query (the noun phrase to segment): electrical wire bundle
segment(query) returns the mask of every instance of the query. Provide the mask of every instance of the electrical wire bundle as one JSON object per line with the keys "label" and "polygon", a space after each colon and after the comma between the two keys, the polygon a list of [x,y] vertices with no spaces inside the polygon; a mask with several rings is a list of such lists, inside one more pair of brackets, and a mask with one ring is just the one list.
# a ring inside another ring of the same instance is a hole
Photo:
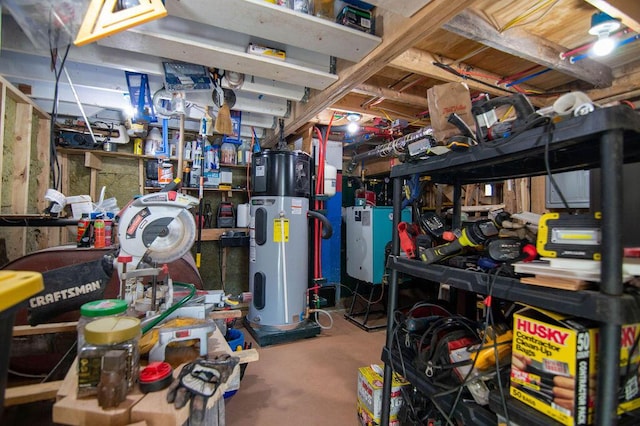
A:
{"label": "electrical wire bundle", "polygon": [[[399,359],[400,369],[391,362],[392,369],[407,378],[407,368],[410,363],[419,374],[423,373],[430,384],[441,391],[424,394],[418,389],[402,388],[405,405],[403,412],[404,420],[409,424],[427,424],[427,420],[442,420],[453,426],[462,414],[456,410],[465,390],[478,381],[482,381],[499,390],[507,423],[509,418],[501,372],[510,367],[509,363],[501,362],[498,350],[499,346],[505,344],[511,345],[511,340],[497,344],[497,339],[489,340],[491,330],[495,330],[497,325],[494,316],[492,302],[492,291],[495,280],[502,268],[498,268],[488,284],[488,295],[485,300],[486,312],[483,327],[477,322],[460,315],[447,315],[447,311],[438,305],[427,303],[418,303],[406,313],[397,310],[394,314],[393,344],[390,350]],[[463,362],[451,362],[449,354],[456,342],[461,343],[458,349],[476,353],[493,348],[496,367],[480,373],[475,367],[479,356],[471,356]],[[424,332],[418,333],[408,331],[406,320],[412,318],[421,308],[435,310],[436,315],[426,316],[428,324]],[[460,371],[466,371],[465,375],[460,377]],[[454,369],[459,369],[456,375]]]}

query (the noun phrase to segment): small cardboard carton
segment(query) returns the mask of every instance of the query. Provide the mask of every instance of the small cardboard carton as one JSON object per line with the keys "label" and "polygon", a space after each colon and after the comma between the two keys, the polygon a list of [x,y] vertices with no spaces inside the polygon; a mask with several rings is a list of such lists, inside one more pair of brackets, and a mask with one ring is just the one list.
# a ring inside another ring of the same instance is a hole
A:
{"label": "small cardboard carton", "polygon": [[[528,306],[514,315],[511,380],[510,395],[567,426],[592,424],[594,419],[598,338],[598,328],[596,322],[559,314]],[[640,338],[640,324],[622,325],[620,364],[619,368],[620,380],[618,414],[633,410],[640,407],[639,371],[640,361],[640,345],[634,343]]]}
{"label": "small cardboard carton", "polygon": [[[362,423],[366,425],[375,424],[379,424],[380,420],[382,405],[383,379],[383,367],[378,365],[372,365],[359,368],[358,373],[358,414]],[[401,388],[410,384],[403,377],[396,373],[393,377],[391,393],[390,410],[390,425],[398,424],[396,419],[403,402],[401,392]]]}

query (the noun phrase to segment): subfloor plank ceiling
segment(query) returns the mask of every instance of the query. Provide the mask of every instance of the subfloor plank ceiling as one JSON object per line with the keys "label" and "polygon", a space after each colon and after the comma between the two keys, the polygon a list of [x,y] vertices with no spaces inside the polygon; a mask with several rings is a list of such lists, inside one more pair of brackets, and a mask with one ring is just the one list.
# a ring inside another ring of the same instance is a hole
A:
{"label": "subfloor plank ceiling", "polygon": [[[72,47],[69,57],[70,63],[99,67],[101,74],[111,70],[119,76],[84,84],[97,93],[123,91],[123,70],[148,73],[155,90],[162,84],[162,60],[184,60],[208,67],[227,67],[228,71],[243,72],[255,86],[236,89],[242,105],[259,105],[266,98],[261,91],[271,85],[275,94],[266,96],[276,108],[265,112],[265,146],[273,146],[278,140],[277,120],[283,116],[285,137],[298,137],[313,124],[327,124],[336,111],[343,117],[348,111],[363,114],[363,125],[379,125],[380,119],[405,120],[415,128],[429,125],[427,92],[430,87],[447,82],[466,82],[473,97],[484,92],[495,97],[519,92],[530,94],[533,105],[540,107],[551,105],[560,94],[575,90],[585,91],[595,102],[605,103],[614,100],[637,100],[640,96],[640,43],[635,43],[640,19],[640,5],[633,1],[579,0],[416,0],[399,2],[386,0],[369,1],[375,8],[377,38],[360,34],[359,47],[347,49],[334,40],[336,25],[325,43],[324,26],[311,19],[286,11],[289,31],[302,34],[308,28],[315,46],[306,49],[305,42],[281,31],[269,31],[264,20],[279,16],[273,6],[257,0],[225,2],[227,21],[216,21],[215,17],[194,15],[185,2],[166,0],[169,16],[80,48]],[[10,57],[13,62],[35,63],[33,57],[47,57],[49,51],[32,46],[4,11],[0,58],[0,72],[16,83],[48,80],[16,65],[1,65],[2,59]],[[597,37],[588,33],[592,15],[602,9],[622,21],[623,29],[614,35],[623,44],[610,55],[599,58],[589,56],[587,48]],[[288,49],[285,63],[247,57],[245,44],[258,42]],[[238,17],[235,7],[243,10],[249,17]]]}

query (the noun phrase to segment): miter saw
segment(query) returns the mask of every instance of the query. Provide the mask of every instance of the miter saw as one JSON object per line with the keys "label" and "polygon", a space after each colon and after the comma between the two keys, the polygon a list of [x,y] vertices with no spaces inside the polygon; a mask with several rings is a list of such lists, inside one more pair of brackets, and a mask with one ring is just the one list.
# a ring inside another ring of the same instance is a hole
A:
{"label": "miter saw", "polygon": [[[194,300],[195,289],[192,285],[172,282],[166,268],[156,266],[164,265],[180,258],[189,251],[195,241],[196,225],[194,217],[189,210],[200,202],[197,198],[174,191],[163,191],[136,198],[120,211],[118,230],[120,249],[117,259],[118,269],[121,282],[121,298],[128,301],[131,307],[147,317],[142,324],[143,334],[165,320],[187,317],[196,321],[182,326],[168,325],[158,329],[156,333],[149,333],[148,344],[152,346],[149,353],[150,361],[164,361],[166,347],[171,343],[196,340],[200,341],[199,352],[200,356],[207,355],[207,337],[217,326],[208,317],[209,312],[219,305],[216,294],[209,294]],[[173,287],[175,283],[190,289],[190,293],[174,303]],[[153,279],[151,287],[145,290],[141,277],[149,277]]]}
{"label": "miter saw", "polygon": [[[189,210],[200,203],[197,198],[174,191],[163,191],[142,196],[134,199],[120,211],[118,222],[118,233],[120,249],[117,258],[117,268],[120,279],[120,292],[119,297],[129,302],[130,306],[140,312],[149,314],[159,309],[155,301],[161,297],[164,298],[166,306],[171,306],[173,301],[173,286],[167,268],[163,266],[180,258],[188,252],[195,241],[196,229],[195,219]],[[152,277],[151,292],[145,291],[141,277]],[[161,289],[157,284],[160,277],[165,281]]]}

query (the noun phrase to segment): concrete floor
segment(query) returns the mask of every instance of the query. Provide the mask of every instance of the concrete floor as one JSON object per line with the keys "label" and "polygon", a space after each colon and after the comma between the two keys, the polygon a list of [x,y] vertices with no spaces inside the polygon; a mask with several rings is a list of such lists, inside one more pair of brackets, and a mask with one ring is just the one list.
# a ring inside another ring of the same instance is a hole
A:
{"label": "concrete floor", "polygon": [[[259,348],[260,361],[248,364],[239,391],[226,402],[226,426],[270,426],[283,424],[292,425],[359,425],[356,412],[358,368],[373,363],[379,363],[385,336],[384,330],[366,332],[343,318],[344,311],[331,311],[334,322],[333,329],[323,331],[319,336],[289,343]],[[321,317],[321,321],[324,325],[327,318]],[[251,336],[245,333],[250,341]]]}
{"label": "concrete floor", "polygon": [[[304,424],[309,426],[322,425],[359,426],[356,412],[357,390],[357,373],[359,367],[380,362],[381,351],[385,340],[385,330],[366,332],[344,318],[344,310],[332,310],[331,314],[335,325],[329,330],[324,330],[316,337],[261,348],[254,341],[253,346],[259,350],[260,361],[248,364],[238,392],[226,400],[226,426],[263,426]],[[52,400],[7,408],[1,421],[0,425],[54,425],[51,419]],[[249,333],[245,332],[246,341],[253,341]],[[321,322],[326,325],[329,321],[323,315]]]}

